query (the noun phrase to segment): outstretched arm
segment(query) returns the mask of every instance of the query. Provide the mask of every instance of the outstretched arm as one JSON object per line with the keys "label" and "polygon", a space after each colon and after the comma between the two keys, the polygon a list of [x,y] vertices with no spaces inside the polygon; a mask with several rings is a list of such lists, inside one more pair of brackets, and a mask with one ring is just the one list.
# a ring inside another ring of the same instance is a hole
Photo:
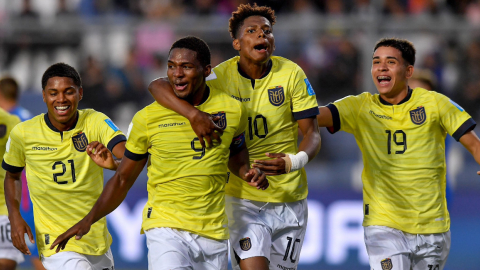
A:
{"label": "outstretched arm", "polygon": [[220,119],[213,119],[211,115],[197,109],[192,105],[186,101],[177,97],[174,92],[168,78],[164,77],[165,78],[158,78],[151,82],[148,88],[151,94],[159,104],[180,114],[188,119],[202,146],[205,148],[205,143],[204,139],[206,140],[209,146],[213,146],[212,138],[220,142],[222,142],[220,136],[224,131],[213,122]]}
{"label": "outstretched arm", "polygon": [[253,166],[265,171],[266,175],[277,175],[290,172],[292,168],[297,170],[303,167],[305,164],[313,159],[319,151],[321,146],[321,139],[316,119],[314,118],[307,118],[298,120],[299,128],[304,136],[299,147],[299,153],[292,159],[284,153],[266,153],[267,156],[275,159],[271,160],[256,160]]}
{"label": "outstretched arm", "polygon": [[30,228],[21,216],[20,212],[21,192],[22,194],[21,172],[13,173],[7,171],[6,173],[4,187],[5,195],[5,199],[8,210],[10,223],[11,227],[11,236],[13,245],[20,251],[24,254],[31,255],[28,247],[25,242],[25,233],[27,233],[30,241],[33,245],[34,242],[33,235]]}
{"label": "outstretched arm", "polygon": [[[462,144],[472,155],[478,164],[480,164],[480,140],[477,136],[475,132],[472,130],[463,135],[459,140]],[[477,171],[477,174],[480,175],[480,171]]]}
{"label": "outstretched arm", "polygon": [[53,249],[58,245],[56,252],[58,252],[65,247],[70,238],[76,235],[76,240],[81,239],[83,235],[88,233],[92,224],[93,224],[117,208],[125,198],[129,190],[136,180],[138,176],[147,162],[147,158],[137,161],[124,157],[121,162],[115,174],[107,183],[102,193],[90,212],[79,222],[57,238],[53,243],[49,249]]}
{"label": "outstretched arm", "polygon": [[317,115],[317,122],[319,127],[332,127],[333,125],[333,117],[331,112],[330,109],[325,106],[320,106],[319,108],[320,114]]}

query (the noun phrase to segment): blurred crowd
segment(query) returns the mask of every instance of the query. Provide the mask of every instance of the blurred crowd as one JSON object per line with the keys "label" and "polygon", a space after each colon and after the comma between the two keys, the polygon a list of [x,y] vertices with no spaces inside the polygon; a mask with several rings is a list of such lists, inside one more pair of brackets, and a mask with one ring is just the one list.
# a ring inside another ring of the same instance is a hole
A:
{"label": "blurred crowd", "polygon": [[[0,75],[11,75],[18,79],[23,93],[41,93],[40,79],[43,72],[50,64],[62,61],[75,66],[81,74],[85,91],[82,107],[92,107],[107,114],[117,121],[130,121],[133,113],[153,100],[147,92],[148,83],[156,77],[166,76],[166,60],[170,45],[179,37],[189,34],[197,35],[208,42],[212,51],[212,66],[238,54],[232,49],[228,29],[228,19],[239,4],[251,2],[273,7],[284,25],[293,25],[288,32],[274,31],[277,44],[276,54],[297,62],[305,71],[316,92],[320,104],[325,104],[346,95],[375,90],[365,88],[372,79],[366,76],[369,72],[371,48],[364,49],[363,44],[374,44],[375,40],[365,42],[370,36],[354,27],[338,23],[349,18],[364,18],[362,22],[375,17],[374,24],[398,20],[399,25],[413,18],[424,18],[425,25],[435,26],[438,20],[449,20],[454,24],[467,27],[461,31],[454,27],[448,32],[418,28],[413,32],[378,32],[375,37],[398,35],[413,41],[418,51],[416,67],[430,71],[436,82],[436,90],[446,94],[463,106],[476,120],[480,121],[480,33],[480,0],[261,0],[255,1],[235,0],[0,0]],[[338,27],[331,28],[315,25],[305,30],[302,25],[296,26],[297,18],[334,18]],[[201,27],[202,33],[192,32],[195,26]]]}

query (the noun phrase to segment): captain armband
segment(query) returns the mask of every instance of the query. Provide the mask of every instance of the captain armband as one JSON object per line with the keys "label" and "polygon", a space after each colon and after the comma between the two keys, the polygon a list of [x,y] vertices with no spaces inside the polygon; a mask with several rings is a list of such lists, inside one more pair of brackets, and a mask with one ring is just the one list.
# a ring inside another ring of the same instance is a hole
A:
{"label": "captain armband", "polygon": [[294,155],[290,154],[288,154],[284,157],[281,158],[285,160],[285,169],[286,173],[290,173],[291,172],[296,171],[302,168],[307,164],[309,159],[307,154],[303,151],[301,151]]}
{"label": "captain armband", "polygon": [[244,132],[232,139],[232,142],[230,146],[230,156],[232,156],[236,154],[242,150],[245,142],[245,132]]}

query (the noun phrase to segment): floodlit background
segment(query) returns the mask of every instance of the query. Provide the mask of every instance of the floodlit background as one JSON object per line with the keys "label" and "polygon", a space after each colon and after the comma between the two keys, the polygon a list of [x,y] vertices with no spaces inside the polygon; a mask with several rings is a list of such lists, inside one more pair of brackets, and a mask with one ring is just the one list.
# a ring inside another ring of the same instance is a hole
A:
{"label": "floodlit background", "polygon": [[[22,90],[21,105],[36,114],[47,112],[41,98],[41,76],[48,66],[59,61],[73,65],[82,75],[85,97],[80,103],[81,108],[92,108],[105,113],[125,132],[135,112],[153,101],[146,88],[152,79],[166,75],[166,59],[170,45],[177,39],[186,35],[196,35],[205,40],[211,48],[213,66],[235,55],[228,30],[228,20],[232,11],[240,4],[255,1],[233,0],[0,0],[0,75],[13,75],[19,82]],[[270,6],[275,9],[278,21],[274,28],[276,43],[275,54],[293,60],[303,68],[316,92],[319,104],[324,105],[347,95],[354,95],[366,91],[375,92],[370,73],[372,49],[376,41],[383,37],[397,37],[410,39],[417,47],[417,61],[415,67],[431,71],[436,77],[436,90],[452,98],[470,113],[475,120],[480,121],[480,0],[258,0],[257,4]],[[302,251],[299,269],[369,269],[366,252],[363,241],[361,187],[360,176],[362,167],[360,153],[352,135],[342,132],[332,136],[322,128],[322,148],[316,159],[306,166],[310,188],[309,202],[310,212],[308,232]],[[480,224],[480,177],[475,174],[480,168],[462,146],[450,139],[448,154],[448,173],[453,191],[449,204],[452,222],[452,248],[447,265],[448,270],[471,270],[480,268],[479,228]],[[146,200],[146,174],[143,173],[130,192],[125,203],[109,216],[110,231],[114,237],[113,249],[116,269],[147,269],[145,237],[139,234],[142,208]],[[30,268],[28,262],[21,265],[22,269]],[[107,172],[106,179],[113,174]]]}

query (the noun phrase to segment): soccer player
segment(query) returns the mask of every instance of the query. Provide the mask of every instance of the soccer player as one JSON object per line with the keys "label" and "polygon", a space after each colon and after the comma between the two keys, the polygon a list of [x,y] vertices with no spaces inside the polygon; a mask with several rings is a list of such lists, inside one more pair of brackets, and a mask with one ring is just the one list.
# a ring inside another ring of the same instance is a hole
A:
{"label": "soccer player", "polygon": [[7,172],[5,178],[5,196],[11,225],[13,245],[24,254],[31,254],[26,244],[24,234],[28,233],[31,243],[35,243],[31,231],[19,213],[21,186],[20,176],[25,165],[31,198],[34,206],[36,241],[42,262],[46,269],[113,269],[113,261],[110,246],[112,240],[107,228],[105,218],[96,224],[89,236],[72,244],[63,252],[57,254],[48,248],[58,235],[74,224],[73,222],[85,216],[100,194],[103,187],[103,168],[115,170],[120,162],[113,158],[112,154],[121,159],[125,150],[125,137],[107,116],[91,109],[78,110],[78,104],[84,94],[80,76],[74,68],[66,64],[58,63],[49,67],[42,76],[43,99],[49,111],[17,125],[10,134],[2,166]]}
{"label": "soccer player", "polygon": [[[15,269],[16,265],[24,261],[23,254],[14,247],[10,233],[11,229],[11,225],[8,219],[8,213],[4,197],[4,190],[3,185],[0,185],[0,232],[3,237],[0,238],[0,269],[11,270]],[[0,108],[0,155],[2,159],[5,152],[7,141],[10,133],[14,126],[18,124],[20,120],[17,116],[9,114],[8,112]],[[5,179],[5,170],[0,168],[0,175],[1,179]]]}
{"label": "soccer player", "polygon": [[[267,7],[240,5],[229,20],[229,30],[233,40],[233,46],[239,55],[215,67],[207,82],[208,86],[221,89],[234,99],[241,101],[247,109],[248,123],[246,142],[252,164],[269,174],[270,188],[263,192],[249,186],[238,177],[231,175],[226,188],[226,209],[229,220],[230,236],[230,243],[233,248],[232,261],[234,269],[290,269],[297,268],[307,222],[307,198],[308,188],[306,174],[303,166],[317,154],[320,148],[320,136],[315,118],[319,111],[314,91],[301,68],[290,60],[272,55],[275,48],[275,41],[272,28],[276,20],[273,9]],[[172,87],[162,79],[156,79],[149,87],[152,94],[159,103],[187,117],[195,131],[200,137],[216,128],[200,109],[179,99],[173,94]],[[297,146],[298,136],[298,126],[304,136],[300,146]],[[211,137],[205,136],[207,143],[212,143]],[[217,139],[220,135],[213,132],[212,137]]]}
{"label": "soccer player", "polygon": [[[17,81],[12,77],[7,76],[0,79],[0,107],[10,113],[19,117],[22,122],[31,119],[32,117],[31,113],[26,109],[22,107],[18,104],[19,94],[20,90]],[[34,227],[33,205],[29,196],[25,170],[23,170],[21,175],[22,185],[22,194],[20,211],[23,218],[29,227]],[[27,243],[31,253],[30,260],[35,270],[45,270],[39,258],[39,254],[36,245],[31,243]],[[33,237],[37,238],[34,229],[32,232]],[[0,177],[4,180],[4,175]]]}
{"label": "soccer player", "polygon": [[414,71],[415,51],[413,44],[406,40],[391,38],[380,40],[374,47],[371,72],[378,94],[373,95],[367,92],[354,96],[348,96],[324,107],[320,107],[320,113],[317,117],[319,126],[327,127],[331,133],[342,130],[353,134],[363,154],[364,169],[362,174],[364,209],[364,233],[371,269],[414,270],[443,270],[450,249],[450,219],[445,199],[446,179],[445,150],[445,138],[447,133],[462,144],[474,157],[480,165],[480,141],[474,132],[475,122],[460,106],[442,94],[420,88],[411,89],[407,84]]}
{"label": "soccer player", "polygon": [[82,220],[53,243],[52,249],[58,244],[57,251],[65,246],[70,238],[75,235],[78,240],[89,231],[92,224],[115,209],[120,204],[135,181],[150,156],[148,171],[148,202],[144,208],[142,229],[145,233],[147,238],[149,269],[161,270],[174,269],[227,269],[227,241],[228,237],[227,218],[225,211],[225,185],[228,180],[227,165],[231,172],[254,189],[265,190],[268,185],[265,174],[257,168],[250,168],[248,152],[245,146],[245,133],[247,118],[242,104],[214,86],[206,86],[205,78],[211,73],[210,50],[204,41],[195,37],[188,37],[177,40],[172,46],[169,53],[167,73],[169,81],[177,96],[200,109],[220,117],[218,124],[223,131],[223,141],[209,149],[201,148],[198,138],[186,122],[186,118],[154,102],[140,111],[135,115],[129,128],[125,156],[113,178],[108,182],[106,188],[89,214]]}

